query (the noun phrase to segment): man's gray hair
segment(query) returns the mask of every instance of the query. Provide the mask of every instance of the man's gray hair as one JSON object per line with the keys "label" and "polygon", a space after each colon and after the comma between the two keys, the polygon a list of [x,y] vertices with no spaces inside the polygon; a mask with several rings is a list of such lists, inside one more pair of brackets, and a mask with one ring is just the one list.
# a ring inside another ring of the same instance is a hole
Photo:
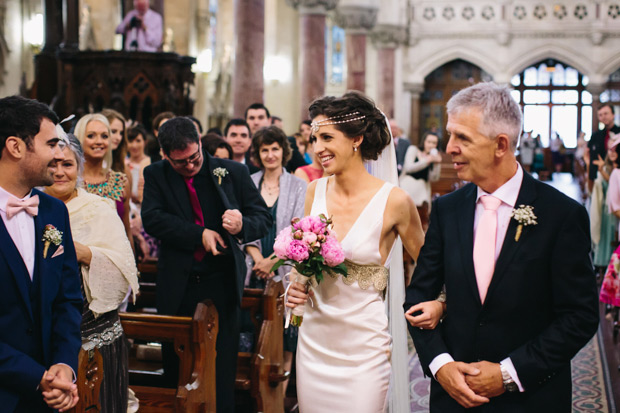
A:
{"label": "man's gray hair", "polygon": [[501,86],[493,82],[482,82],[460,91],[449,100],[447,104],[447,111],[448,115],[456,114],[469,109],[478,109],[481,113],[481,133],[485,134],[489,139],[493,139],[500,134],[505,134],[509,137],[511,148],[515,152],[520,137],[522,126],[522,115],[520,107],[510,94],[511,90],[506,86]]}

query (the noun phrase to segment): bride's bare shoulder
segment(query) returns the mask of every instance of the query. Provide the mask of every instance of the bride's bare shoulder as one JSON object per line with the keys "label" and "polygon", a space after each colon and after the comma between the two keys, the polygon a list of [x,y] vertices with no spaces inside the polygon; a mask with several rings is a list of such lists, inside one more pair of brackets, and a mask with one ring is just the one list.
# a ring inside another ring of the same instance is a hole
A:
{"label": "bride's bare shoulder", "polygon": [[404,190],[399,187],[395,186],[390,192],[388,199],[387,208],[392,208],[396,209],[405,208],[410,208],[411,206],[415,206],[412,199]]}

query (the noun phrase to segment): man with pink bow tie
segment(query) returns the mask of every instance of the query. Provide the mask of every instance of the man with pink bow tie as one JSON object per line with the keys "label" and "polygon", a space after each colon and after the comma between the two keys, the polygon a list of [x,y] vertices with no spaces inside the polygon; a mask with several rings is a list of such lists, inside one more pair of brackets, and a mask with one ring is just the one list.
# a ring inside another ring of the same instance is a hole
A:
{"label": "man with pink bow tie", "polygon": [[56,161],[64,159],[60,141],[56,133],[57,115],[43,103],[15,96],[0,99],[0,286],[0,397],[0,409],[4,412],[48,412],[53,409],[64,411],[74,406],[78,399],[77,388],[74,383],[78,352],[81,344],[80,329],[82,302],[76,257],[66,208],[62,202],[33,188],[52,184]]}

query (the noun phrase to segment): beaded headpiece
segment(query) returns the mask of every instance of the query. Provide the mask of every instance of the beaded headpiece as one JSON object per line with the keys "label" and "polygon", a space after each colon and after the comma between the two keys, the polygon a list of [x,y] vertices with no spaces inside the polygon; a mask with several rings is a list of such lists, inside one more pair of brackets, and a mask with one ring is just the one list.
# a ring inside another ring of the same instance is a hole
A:
{"label": "beaded headpiece", "polygon": [[[311,130],[312,134],[316,134],[321,126],[340,124],[352,122],[358,120],[364,119],[366,115],[358,116],[360,113],[356,111],[348,114],[330,117],[319,121],[313,121],[311,124]],[[337,119],[343,119],[341,120],[335,120]]]}

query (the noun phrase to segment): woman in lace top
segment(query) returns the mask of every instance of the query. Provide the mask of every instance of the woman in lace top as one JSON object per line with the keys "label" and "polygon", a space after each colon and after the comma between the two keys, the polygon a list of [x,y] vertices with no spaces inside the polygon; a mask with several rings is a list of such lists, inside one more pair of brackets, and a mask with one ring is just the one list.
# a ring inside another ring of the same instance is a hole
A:
{"label": "woman in lace top", "polygon": [[78,121],[75,127],[75,135],[83,148],[84,158],[84,166],[82,175],[84,188],[86,192],[110,199],[115,203],[117,212],[123,223],[128,239],[132,241],[129,218],[130,208],[129,204],[130,196],[130,189],[128,179],[125,173],[113,171],[111,168],[112,164],[112,151],[110,141],[111,132],[109,123],[106,117],[100,114],[87,114]]}
{"label": "woman in lace top", "polygon": [[53,185],[45,189],[47,193],[63,201],[67,206],[78,262],[80,266],[84,304],[81,327],[82,345],[86,350],[98,347],[102,356],[104,373],[100,393],[101,412],[127,412],[128,358],[128,348],[118,314],[118,308],[131,287],[135,295],[138,290],[137,271],[130,245],[121,221],[116,212],[112,201],[88,193],[78,186],[79,174],[83,167],[82,149],[76,138],[69,134],[69,144],[63,150],[66,159],[57,162]]}

